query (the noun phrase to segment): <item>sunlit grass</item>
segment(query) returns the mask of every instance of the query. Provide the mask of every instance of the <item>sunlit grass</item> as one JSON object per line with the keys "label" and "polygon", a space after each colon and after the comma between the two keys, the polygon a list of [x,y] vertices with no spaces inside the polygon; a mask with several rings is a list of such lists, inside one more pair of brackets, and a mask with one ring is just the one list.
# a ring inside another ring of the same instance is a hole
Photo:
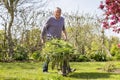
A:
{"label": "sunlit grass", "polygon": [[[42,64],[44,63],[40,62],[15,62],[11,63],[0,63],[0,80],[120,80],[120,74],[118,73],[108,73],[101,70],[98,70],[98,68],[102,68],[106,63],[107,62],[73,62],[70,64],[72,68],[76,68],[76,71],[70,74],[66,77],[64,77],[57,73],[57,70],[51,70],[50,66],[49,69],[49,73],[43,73],[42,70]],[[120,68],[120,62],[111,62],[115,64],[117,68]]]}

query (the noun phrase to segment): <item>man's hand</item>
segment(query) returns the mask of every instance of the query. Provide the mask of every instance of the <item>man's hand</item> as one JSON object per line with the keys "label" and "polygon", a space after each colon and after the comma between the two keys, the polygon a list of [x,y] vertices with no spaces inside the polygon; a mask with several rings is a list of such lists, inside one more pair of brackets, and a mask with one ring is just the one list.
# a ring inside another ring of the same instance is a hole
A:
{"label": "man's hand", "polygon": [[45,40],[43,39],[41,39],[41,43],[44,44],[45,42]]}
{"label": "man's hand", "polygon": [[66,30],[64,30],[62,31],[64,39],[66,42],[67,40],[67,35]]}
{"label": "man's hand", "polygon": [[66,38],[63,40],[68,41],[68,39]]}

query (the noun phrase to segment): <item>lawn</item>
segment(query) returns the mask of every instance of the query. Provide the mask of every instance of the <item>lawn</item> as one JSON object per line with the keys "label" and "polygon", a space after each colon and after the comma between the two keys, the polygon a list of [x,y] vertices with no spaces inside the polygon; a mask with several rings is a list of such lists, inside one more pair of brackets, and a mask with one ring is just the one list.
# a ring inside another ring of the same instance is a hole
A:
{"label": "lawn", "polygon": [[[70,74],[66,77],[64,77],[57,73],[57,70],[51,70],[50,66],[49,69],[49,73],[43,73],[42,70],[42,64],[44,63],[40,62],[20,62],[4,63],[0,62],[0,80],[120,80],[120,73],[108,73],[98,69],[98,68],[102,68],[106,63],[107,62],[74,62],[70,63],[70,64],[72,68],[76,68],[76,71]],[[117,68],[120,68],[120,62],[111,62],[114,63]]]}

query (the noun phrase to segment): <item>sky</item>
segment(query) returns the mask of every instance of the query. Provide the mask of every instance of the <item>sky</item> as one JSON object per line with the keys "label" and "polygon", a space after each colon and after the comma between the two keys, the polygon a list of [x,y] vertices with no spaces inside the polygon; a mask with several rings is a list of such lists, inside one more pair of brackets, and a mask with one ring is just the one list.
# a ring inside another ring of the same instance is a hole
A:
{"label": "sky", "polygon": [[102,11],[98,9],[99,5],[101,0],[51,0],[53,1],[49,1],[49,6],[48,4],[47,9],[51,9],[52,10],[56,7],[60,7],[61,8],[63,12],[76,12],[77,11],[87,13],[93,13],[91,14],[95,13],[100,14]]}

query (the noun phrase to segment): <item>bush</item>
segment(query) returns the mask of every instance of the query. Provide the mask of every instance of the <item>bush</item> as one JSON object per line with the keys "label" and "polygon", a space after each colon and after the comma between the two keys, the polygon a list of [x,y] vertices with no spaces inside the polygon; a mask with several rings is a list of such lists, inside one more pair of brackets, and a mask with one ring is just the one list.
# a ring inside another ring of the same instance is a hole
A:
{"label": "bush", "polygon": [[33,52],[32,57],[33,59],[37,60],[41,60],[42,58],[40,52],[42,52],[38,50],[38,51]]}
{"label": "bush", "polygon": [[7,49],[2,47],[1,45],[0,47],[0,61],[3,61],[8,59],[7,53],[8,55]]}
{"label": "bush", "polygon": [[82,62],[91,61],[88,59],[89,58],[85,56],[87,55],[80,55],[77,60],[78,62]]}
{"label": "bush", "polygon": [[107,61],[107,57],[106,54],[100,51],[96,51],[96,52],[91,54],[90,57],[92,59],[96,61]]}
{"label": "bush", "polygon": [[113,72],[111,71],[115,70],[115,65],[112,63],[106,63],[104,67],[103,68],[104,71],[109,72]]}
{"label": "bush", "polygon": [[77,54],[72,54],[70,58],[70,62],[86,62],[91,60],[85,55]]}
{"label": "bush", "polygon": [[14,49],[14,51],[15,52],[13,58],[16,60],[27,60],[28,58],[28,50],[23,46],[19,45],[15,47],[17,48]]}
{"label": "bush", "polygon": [[120,49],[115,45],[113,45],[110,52],[111,52],[112,56],[113,56],[113,60],[120,60]]}
{"label": "bush", "polygon": [[74,54],[70,55],[70,56],[69,60],[70,58],[70,62],[76,62],[79,56],[79,54]]}
{"label": "bush", "polygon": [[[94,61],[105,61],[112,60],[112,58],[106,56],[106,54],[100,51],[96,51],[88,54],[84,54],[83,55],[81,54],[80,54],[76,53],[78,54],[73,54],[70,59],[71,62],[81,62]],[[119,57],[118,56],[118,58],[119,58]]]}
{"label": "bush", "polygon": [[116,54],[113,58],[113,60],[120,60],[120,54]]}

